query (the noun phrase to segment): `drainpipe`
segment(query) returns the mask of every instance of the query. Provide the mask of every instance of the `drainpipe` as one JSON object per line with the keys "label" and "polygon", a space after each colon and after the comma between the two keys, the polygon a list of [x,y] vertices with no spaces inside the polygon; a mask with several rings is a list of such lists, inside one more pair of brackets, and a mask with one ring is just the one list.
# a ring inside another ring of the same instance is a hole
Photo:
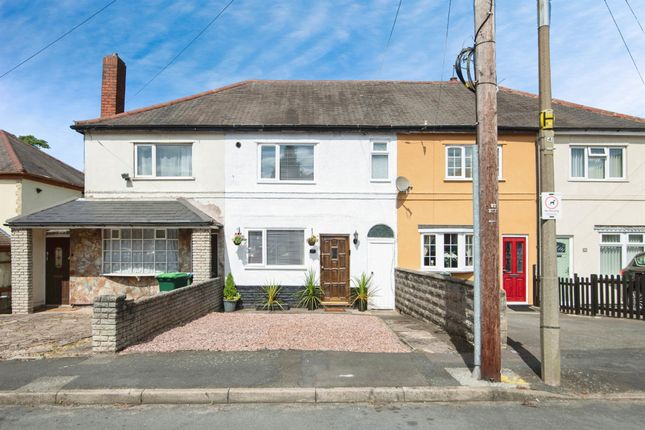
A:
{"label": "drainpipe", "polygon": [[479,249],[480,236],[479,213],[480,209],[479,194],[479,149],[478,145],[473,145],[473,149],[472,174],[473,178],[472,182],[473,188],[473,251],[474,285],[473,306],[474,314],[473,318],[474,346],[474,358],[473,377],[480,380],[481,350],[481,299],[480,276],[480,254]]}

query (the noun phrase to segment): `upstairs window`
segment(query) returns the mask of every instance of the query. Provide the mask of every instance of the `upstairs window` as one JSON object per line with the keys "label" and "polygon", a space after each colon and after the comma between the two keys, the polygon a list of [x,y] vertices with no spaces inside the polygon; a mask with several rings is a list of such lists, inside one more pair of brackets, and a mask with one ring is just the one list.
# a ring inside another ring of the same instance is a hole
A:
{"label": "upstairs window", "polygon": [[388,142],[372,142],[371,161],[371,180],[376,181],[388,181],[389,179],[388,163],[389,164]]}
{"label": "upstairs window", "polygon": [[159,178],[192,177],[192,144],[135,144],[135,176],[142,178]]}
{"label": "upstairs window", "polygon": [[258,177],[261,182],[313,182],[314,178],[314,144],[261,144],[259,147],[259,171]]}
{"label": "upstairs window", "polygon": [[570,151],[570,176],[572,179],[593,180],[611,180],[624,179],[624,147],[611,147],[593,146],[581,147],[573,146]]}
{"label": "upstairs window", "polygon": [[[446,179],[453,180],[472,180],[473,174],[473,145],[451,145],[446,147]],[[498,178],[502,180],[502,146],[497,146],[498,164]]]}

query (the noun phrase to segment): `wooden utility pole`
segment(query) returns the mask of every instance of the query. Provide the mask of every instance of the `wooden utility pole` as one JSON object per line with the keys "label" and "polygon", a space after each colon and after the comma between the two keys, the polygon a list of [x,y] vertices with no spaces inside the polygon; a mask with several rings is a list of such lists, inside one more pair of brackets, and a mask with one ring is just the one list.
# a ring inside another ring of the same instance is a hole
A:
{"label": "wooden utility pole", "polygon": [[[542,215],[541,226],[541,247],[540,290],[541,294],[540,307],[541,369],[542,380],[549,385],[560,386],[560,356],[559,295],[557,279],[556,238],[556,219],[545,219]],[[540,109],[538,143],[540,150],[540,189],[542,193],[554,192],[554,117],[552,109],[551,77],[550,64],[550,0],[538,0],[539,89],[539,105]]]}
{"label": "wooden utility pole", "polygon": [[500,314],[499,305],[499,253],[498,196],[497,119],[497,89],[496,70],[494,0],[475,0],[474,5],[477,122],[477,144],[479,149],[480,199],[480,270],[481,294],[481,379],[500,382],[501,368]]}

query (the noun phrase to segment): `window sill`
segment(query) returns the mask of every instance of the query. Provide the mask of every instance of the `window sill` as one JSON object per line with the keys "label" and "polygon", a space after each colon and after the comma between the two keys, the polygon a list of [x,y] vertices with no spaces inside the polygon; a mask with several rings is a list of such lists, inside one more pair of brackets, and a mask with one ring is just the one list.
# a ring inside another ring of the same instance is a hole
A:
{"label": "window sill", "polygon": [[286,184],[307,185],[314,185],[317,183],[314,181],[308,181],[288,180],[258,180],[257,184]]}
{"label": "window sill", "polygon": [[[466,182],[471,183],[472,181],[472,179],[466,178],[444,178],[444,181],[447,182]],[[503,178],[498,178],[498,182],[505,182],[507,181]]]}
{"label": "window sill", "polygon": [[245,268],[247,270],[284,270],[299,271],[303,271],[307,269],[306,265],[298,266],[264,266],[246,265]]}
{"label": "window sill", "polygon": [[178,177],[135,177],[131,180],[133,181],[194,181],[196,177],[187,177],[182,176]]}
{"label": "window sill", "polygon": [[594,179],[574,178],[570,178],[569,177],[568,182],[578,182],[601,183],[605,182],[610,183],[626,183],[630,181],[624,178],[610,179]]}
{"label": "window sill", "polygon": [[370,182],[375,183],[390,183],[392,182],[391,179],[371,179]]}
{"label": "window sill", "polygon": [[473,273],[475,269],[471,268],[467,268],[447,269],[442,269],[432,268],[422,267],[420,270],[423,272],[429,272],[439,274],[445,273],[454,274],[460,274]]}

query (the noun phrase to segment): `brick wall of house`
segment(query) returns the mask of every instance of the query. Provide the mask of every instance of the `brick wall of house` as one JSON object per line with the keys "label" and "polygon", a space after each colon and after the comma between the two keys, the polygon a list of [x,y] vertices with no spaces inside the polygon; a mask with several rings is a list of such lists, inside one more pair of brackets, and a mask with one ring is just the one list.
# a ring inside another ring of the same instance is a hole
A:
{"label": "brick wall of house", "polygon": [[25,314],[33,312],[33,239],[32,230],[28,229],[12,229],[11,241],[12,257],[11,285],[12,287],[12,312],[15,314]]}
{"label": "brick wall of house", "polygon": [[[398,268],[395,272],[396,309],[403,313],[419,319],[431,322],[439,326],[451,335],[473,342],[473,283],[452,277],[445,277],[441,275]],[[506,344],[507,325],[506,320],[506,303],[504,290],[500,290],[500,313],[502,344]]]}
{"label": "brick wall of house", "polygon": [[[85,304],[92,304],[95,298],[101,295],[119,295],[124,294],[129,299],[136,299],[153,295],[159,292],[158,284],[154,276],[129,277],[109,276],[101,276],[102,262],[102,236],[101,229],[71,229],[70,234],[70,304],[78,305]],[[191,229],[180,229],[178,237],[179,267],[180,271],[188,272],[192,271],[191,262]]]}
{"label": "brick wall of house", "polygon": [[127,300],[125,296],[103,295],[94,300],[92,322],[92,347],[94,352],[115,352],[150,337],[172,328],[186,323],[214,311],[222,311],[223,279],[219,277],[167,292],[133,301]]}

